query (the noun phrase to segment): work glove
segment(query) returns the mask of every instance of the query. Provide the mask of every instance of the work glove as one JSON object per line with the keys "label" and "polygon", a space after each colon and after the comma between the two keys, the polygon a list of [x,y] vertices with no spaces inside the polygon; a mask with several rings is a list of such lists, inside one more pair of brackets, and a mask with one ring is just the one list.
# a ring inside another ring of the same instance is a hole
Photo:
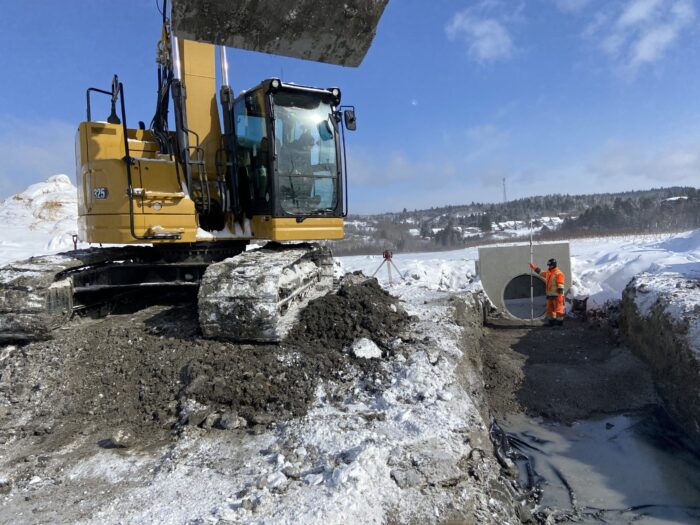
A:
{"label": "work glove", "polygon": [[534,272],[537,268],[538,267],[531,262],[529,263],[528,263],[530,268],[531,268]]}

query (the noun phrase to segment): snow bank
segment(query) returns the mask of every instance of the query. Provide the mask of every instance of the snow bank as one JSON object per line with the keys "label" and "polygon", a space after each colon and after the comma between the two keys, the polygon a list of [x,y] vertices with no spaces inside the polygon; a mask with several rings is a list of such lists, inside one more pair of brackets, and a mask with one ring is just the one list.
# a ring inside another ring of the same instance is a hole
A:
{"label": "snow bank", "polygon": [[700,230],[673,235],[659,235],[588,239],[571,242],[573,281],[579,295],[590,295],[589,306],[600,305],[609,300],[619,300],[625,287],[635,275],[642,273],[657,275],[669,273],[690,277],[700,277]]}
{"label": "snow bank", "polygon": [[[620,330],[627,345],[650,365],[660,392],[672,417],[692,438],[697,449],[700,440],[700,278],[677,273],[663,272],[654,274],[646,273],[636,276],[625,289],[621,305]],[[674,246],[685,246],[687,240],[693,240],[695,234],[671,240]]]}
{"label": "snow bank", "polygon": [[73,248],[72,235],[77,232],[77,190],[66,175],[54,175],[44,182],[31,185],[27,189],[0,202],[0,221],[4,227],[0,237],[0,265],[34,255],[58,252]]}

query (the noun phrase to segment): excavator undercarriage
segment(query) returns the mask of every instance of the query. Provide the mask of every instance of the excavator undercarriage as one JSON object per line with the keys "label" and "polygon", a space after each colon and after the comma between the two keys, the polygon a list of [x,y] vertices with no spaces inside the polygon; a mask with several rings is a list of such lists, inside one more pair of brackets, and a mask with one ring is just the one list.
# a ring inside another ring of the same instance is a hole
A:
{"label": "excavator undercarriage", "polygon": [[175,300],[198,301],[200,324],[204,337],[242,341],[278,342],[285,336],[300,310],[311,300],[331,291],[333,281],[331,250],[317,244],[301,243],[289,246],[272,243],[255,250],[245,251],[245,242],[174,249],[164,249],[157,247],[97,248],[36,257],[10,264],[0,269],[0,342],[41,340],[51,337],[52,331],[64,325],[75,314],[103,315],[118,303],[126,302],[142,305]]}

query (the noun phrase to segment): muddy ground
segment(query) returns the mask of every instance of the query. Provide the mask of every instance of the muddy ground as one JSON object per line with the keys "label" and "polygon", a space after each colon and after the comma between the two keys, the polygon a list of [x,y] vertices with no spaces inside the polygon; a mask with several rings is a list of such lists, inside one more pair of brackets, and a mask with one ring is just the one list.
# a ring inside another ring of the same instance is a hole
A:
{"label": "muddy ground", "polygon": [[596,325],[579,320],[567,320],[563,327],[506,328],[487,327],[483,341],[484,379],[488,401],[493,415],[498,419],[510,414],[523,412],[531,416],[540,416],[548,420],[567,423],[597,415],[618,413],[623,411],[639,409],[658,402],[653,382],[648,368],[627,349],[619,344],[614,334]]}
{"label": "muddy ground", "polygon": [[[3,348],[0,357],[0,522],[160,523],[317,522],[361,522],[360,516],[391,523],[515,523],[520,511],[492,453],[487,428],[472,397],[481,395],[482,383],[473,361],[481,332],[481,303],[476,296],[453,301],[439,294],[410,290],[410,300],[399,300],[383,291],[374,280],[346,276],[337,292],[311,303],[282,345],[239,345],[200,338],[193,304],[152,306],[133,312],[116,312],[103,319],[79,319],[64,326],[53,340]],[[377,344],[381,357],[361,358],[348,347],[365,337]]]}
{"label": "muddy ground", "polygon": [[347,348],[359,337],[369,337],[379,345],[385,357],[392,353],[392,344],[410,320],[396,300],[381,289],[375,280],[343,283],[337,292],[313,302],[304,311],[298,324],[281,345],[251,344],[242,345],[203,339],[199,334],[194,304],[153,306],[130,313],[122,313],[99,319],[79,319],[65,325],[52,340],[5,348],[0,356],[0,441],[2,472],[14,472],[15,482],[34,476],[41,470],[39,462],[49,463],[51,453],[83,436],[94,436],[95,445],[103,448],[142,447],[176,438],[184,427],[193,425],[214,430],[240,428],[253,432],[275,425],[277,421],[304,415],[313,400],[318,382],[329,379],[341,386],[335,394],[342,395],[342,385],[360,385],[370,390],[382,389],[383,374],[381,360],[356,358]]}

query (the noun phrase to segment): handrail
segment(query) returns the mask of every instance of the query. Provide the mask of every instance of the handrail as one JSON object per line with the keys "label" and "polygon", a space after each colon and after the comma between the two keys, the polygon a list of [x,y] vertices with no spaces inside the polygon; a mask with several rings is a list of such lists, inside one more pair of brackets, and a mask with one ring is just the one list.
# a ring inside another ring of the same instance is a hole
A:
{"label": "handrail", "polygon": [[87,121],[90,122],[91,120],[91,105],[90,92],[96,92],[107,95],[112,96],[114,93],[97,88],[91,87],[86,90],[86,105]]}
{"label": "handrail", "polygon": [[124,142],[124,147],[125,155],[123,160],[125,161],[127,173],[127,193],[129,202],[130,230],[132,237],[138,240],[173,239],[181,239],[181,233],[166,233],[145,235],[141,236],[136,234],[134,220],[134,212],[133,199],[135,195],[132,183],[131,165],[134,161],[130,154],[127,136],[128,132],[126,120],[125,101],[123,83],[119,81],[118,88],[118,93],[120,101],[120,107],[121,111]]}
{"label": "handrail", "polygon": [[344,208],[342,216],[344,218],[348,217],[349,211],[348,184],[348,173],[345,138],[345,127],[342,115],[342,110],[347,108],[355,111],[355,106],[340,106],[338,110],[340,118],[342,143],[343,163],[341,174],[344,172],[344,193],[343,197],[344,203]]}

